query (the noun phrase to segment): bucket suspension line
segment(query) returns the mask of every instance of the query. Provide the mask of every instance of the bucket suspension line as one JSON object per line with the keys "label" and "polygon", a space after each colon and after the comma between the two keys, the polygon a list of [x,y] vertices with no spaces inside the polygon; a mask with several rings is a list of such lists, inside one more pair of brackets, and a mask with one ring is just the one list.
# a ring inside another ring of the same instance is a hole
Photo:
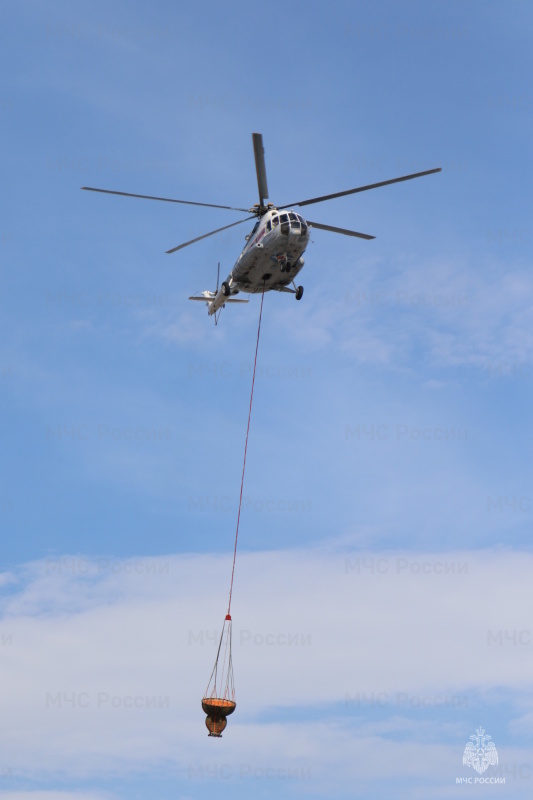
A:
{"label": "bucket suspension line", "polygon": [[248,442],[254,390],[264,297],[264,292],[262,292],[256,344],[249,409],[244,452],[236,530],[229,596],[227,613],[225,617],[214,666],[202,703],[202,707],[207,716],[206,725],[209,731],[209,736],[220,737],[227,724],[226,717],[236,709],[233,669],[231,648],[232,640],[232,633],[231,604],[242,502]]}
{"label": "bucket suspension line", "polygon": [[253,373],[250,401],[247,428],[244,453],[243,466],[241,481],[239,501],[237,521],[233,560],[230,587],[228,607],[227,615],[230,615],[231,604],[235,564],[237,548],[239,528],[241,512],[245,472],[248,441],[252,408],[255,381],[259,341],[260,335],[262,315],[264,297],[264,293],[262,293],[256,344]]}

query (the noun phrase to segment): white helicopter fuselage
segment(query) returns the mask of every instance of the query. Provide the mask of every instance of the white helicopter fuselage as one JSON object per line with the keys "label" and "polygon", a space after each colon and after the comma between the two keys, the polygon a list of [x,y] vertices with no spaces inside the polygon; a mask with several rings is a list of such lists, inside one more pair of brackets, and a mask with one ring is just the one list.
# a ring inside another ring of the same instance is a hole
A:
{"label": "white helicopter fuselage", "polygon": [[208,304],[208,314],[214,314],[233,296],[240,292],[259,293],[273,290],[280,291],[294,291],[286,288],[304,266],[303,254],[308,244],[310,227],[303,217],[291,211],[272,208],[259,218],[250,234],[246,237],[247,243],[226,280],[217,293],[204,293],[205,300],[212,299]]}
{"label": "white helicopter fuselage", "polygon": [[[373,235],[318,222],[309,222],[285,205],[280,207],[265,202],[270,196],[268,191],[262,134],[252,133],[259,202],[252,207],[239,207],[90,187],[81,187],[85,190],[136,198],[244,212],[252,215],[201,235],[167,250],[166,254],[172,254],[209,237],[253,219],[257,219],[255,226],[246,239],[247,243],[228,276],[219,287],[220,263],[217,273],[217,286],[215,291],[204,291],[188,299],[206,303],[209,315],[214,315],[215,325],[218,320],[218,311],[228,303],[247,303],[248,299],[240,299],[235,296],[242,292],[253,294],[274,290],[294,294],[297,301],[301,300],[304,292],[303,286],[295,286],[294,279],[304,266],[303,256],[309,241],[311,227],[366,240],[375,239]],[[440,172],[441,167],[428,170],[291,203],[298,208],[405,181]]]}
{"label": "white helicopter fuselage", "polygon": [[[219,268],[217,272],[217,287],[215,291],[204,291],[188,298],[193,301],[199,301],[207,305],[209,315],[213,315],[217,324],[219,310],[227,303],[247,303],[248,300],[235,297],[241,292],[252,294],[275,290],[294,294],[297,301],[303,297],[303,286],[296,287],[294,279],[304,266],[303,256],[309,241],[311,227],[366,240],[375,239],[373,235],[318,222],[308,222],[285,205],[280,207],[265,202],[270,196],[268,191],[262,134],[253,132],[252,136],[259,200],[253,207],[239,207],[119,191],[93,187],[81,187],[85,190],[136,198],[244,212],[252,215],[201,235],[167,250],[166,254],[172,254],[209,237],[248,221],[255,217],[257,221],[251,233],[246,237],[247,243],[226,280],[219,286]],[[440,172],[441,167],[428,170],[291,203],[298,208],[405,181]]]}

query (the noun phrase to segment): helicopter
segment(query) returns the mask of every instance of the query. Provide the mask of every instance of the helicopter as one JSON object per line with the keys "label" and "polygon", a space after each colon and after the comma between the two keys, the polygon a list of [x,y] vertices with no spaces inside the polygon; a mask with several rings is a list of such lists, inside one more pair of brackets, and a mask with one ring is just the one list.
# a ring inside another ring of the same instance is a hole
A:
{"label": "helicopter", "polygon": [[219,285],[219,264],[216,291],[205,291],[188,299],[207,303],[208,315],[215,315],[215,324],[218,318],[218,312],[228,303],[247,303],[248,300],[234,297],[241,292],[252,294],[273,291],[292,293],[300,301],[304,290],[302,285],[296,286],[295,279],[304,266],[303,256],[309,242],[311,229],[313,228],[367,240],[375,239],[372,235],[308,220],[293,210],[297,208],[440,172],[442,168],[436,168],[338,192],[278,206],[266,202],[269,197],[266,174],[264,145],[261,133],[252,133],[259,201],[250,208],[241,208],[138,194],[91,187],[80,187],[84,190],[129,197],[243,212],[251,215],[176,246],[165,252],[171,254],[206,238],[256,218],[255,226],[246,237],[246,244],[227,278]]}

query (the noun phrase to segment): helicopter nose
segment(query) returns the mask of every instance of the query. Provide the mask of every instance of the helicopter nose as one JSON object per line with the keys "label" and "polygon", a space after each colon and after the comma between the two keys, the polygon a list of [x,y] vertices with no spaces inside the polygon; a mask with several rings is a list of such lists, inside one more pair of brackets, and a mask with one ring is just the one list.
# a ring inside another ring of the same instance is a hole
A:
{"label": "helicopter nose", "polygon": [[295,214],[290,214],[291,219],[290,223],[291,233],[299,236],[300,237],[307,235],[308,229],[307,223],[304,218],[299,215]]}
{"label": "helicopter nose", "polygon": [[293,237],[298,239],[301,241],[308,237],[308,228],[307,223],[302,218],[300,225],[291,225],[291,238]]}

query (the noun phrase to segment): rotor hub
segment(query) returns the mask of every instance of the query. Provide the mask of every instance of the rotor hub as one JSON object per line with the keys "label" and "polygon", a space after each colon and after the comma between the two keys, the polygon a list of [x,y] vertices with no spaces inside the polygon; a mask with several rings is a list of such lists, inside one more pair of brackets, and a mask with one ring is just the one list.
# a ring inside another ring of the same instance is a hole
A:
{"label": "rotor hub", "polygon": [[266,213],[271,210],[275,210],[275,207],[273,203],[263,204],[254,204],[253,208],[248,209],[249,213],[256,215],[257,217],[261,217]]}

